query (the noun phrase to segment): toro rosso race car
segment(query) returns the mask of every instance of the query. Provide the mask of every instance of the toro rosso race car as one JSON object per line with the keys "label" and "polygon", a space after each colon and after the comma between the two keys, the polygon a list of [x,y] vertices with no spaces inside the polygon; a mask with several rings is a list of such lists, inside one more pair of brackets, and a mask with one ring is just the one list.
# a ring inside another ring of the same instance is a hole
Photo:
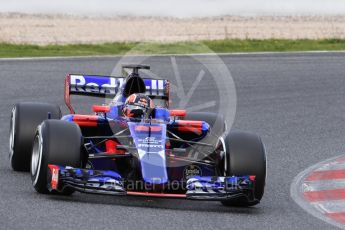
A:
{"label": "toro rosso race car", "polygon": [[[62,117],[59,106],[43,103],[17,103],[12,110],[10,130],[10,163],[14,171],[30,171],[34,189],[39,193],[47,194],[51,193],[69,195],[75,191],[98,194],[178,198],[219,201],[226,206],[251,206],[259,203],[263,195],[266,177],[266,159],[264,147],[259,136],[241,132],[227,132],[223,116],[206,112],[191,112],[169,108],[169,81],[161,79],[150,79],[148,73],[139,69],[150,69],[148,65],[123,65],[123,77],[79,75],[68,75],[65,80],[65,101],[70,113]],[[108,104],[92,106],[93,114],[88,115],[76,114],[71,104],[71,95],[81,95],[112,98]]]}

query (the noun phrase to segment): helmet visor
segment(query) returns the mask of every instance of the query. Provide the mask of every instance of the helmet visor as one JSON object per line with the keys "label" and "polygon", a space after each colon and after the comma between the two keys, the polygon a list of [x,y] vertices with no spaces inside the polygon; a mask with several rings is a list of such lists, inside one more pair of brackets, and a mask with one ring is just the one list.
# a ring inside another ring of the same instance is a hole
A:
{"label": "helmet visor", "polygon": [[134,110],[140,110],[145,111],[148,109],[142,106],[136,105],[126,105],[126,108],[131,111]]}

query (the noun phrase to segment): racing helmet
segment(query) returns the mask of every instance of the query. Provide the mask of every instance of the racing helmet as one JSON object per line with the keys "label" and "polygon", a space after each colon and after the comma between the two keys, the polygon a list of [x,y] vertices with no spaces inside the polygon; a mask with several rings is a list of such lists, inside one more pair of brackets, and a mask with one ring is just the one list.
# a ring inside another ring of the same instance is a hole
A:
{"label": "racing helmet", "polygon": [[123,112],[124,116],[131,118],[140,118],[147,117],[148,114],[154,107],[153,101],[147,95],[143,94],[131,94],[126,100],[124,105],[123,108]]}

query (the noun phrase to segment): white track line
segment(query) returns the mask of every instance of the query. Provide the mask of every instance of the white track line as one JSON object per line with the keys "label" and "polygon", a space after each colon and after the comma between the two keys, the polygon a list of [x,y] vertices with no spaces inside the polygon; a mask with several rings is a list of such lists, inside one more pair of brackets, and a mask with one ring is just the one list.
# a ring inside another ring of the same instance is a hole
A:
{"label": "white track line", "polygon": [[305,182],[301,185],[303,186],[302,188],[304,192],[311,191],[316,191],[334,189],[345,189],[345,179],[339,179],[337,180],[327,180],[319,181]]}
{"label": "white track line", "polygon": [[77,59],[100,58],[117,58],[125,56],[134,57],[165,57],[174,56],[178,57],[193,56],[235,56],[258,55],[263,55],[286,54],[288,55],[293,54],[311,54],[334,53],[345,53],[345,51],[324,51],[320,50],[322,51],[301,51],[273,52],[249,52],[227,53],[206,53],[184,54],[151,54],[153,55],[148,54],[126,55],[100,55],[78,56],[66,56],[44,57],[30,57],[8,58],[0,58],[0,61],[15,61],[38,60],[49,60],[70,59]]}
{"label": "white track line", "polygon": [[314,207],[323,211],[326,213],[334,213],[345,212],[345,201],[343,200],[336,200],[338,201],[333,201],[319,202],[311,205],[315,206]]}
{"label": "white track line", "polygon": [[323,171],[334,170],[338,170],[345,169],[345,163],[343,162],[331,162],[329,163],[324,165],[317,169],[319,170],[316,171]]}

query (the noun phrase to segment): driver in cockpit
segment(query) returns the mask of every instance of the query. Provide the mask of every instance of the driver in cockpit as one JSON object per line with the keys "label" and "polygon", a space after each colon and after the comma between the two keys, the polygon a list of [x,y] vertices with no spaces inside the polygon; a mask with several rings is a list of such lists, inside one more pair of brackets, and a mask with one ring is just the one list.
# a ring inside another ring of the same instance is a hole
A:
{"label": "driver in cockpit", "polygon": [[129,96],[124,103],[122,111],[124,116],[131,119],[138,119],[147,118],[154,108],[154,105],[153,100],[146,95],[141,93],[134,93]]}

